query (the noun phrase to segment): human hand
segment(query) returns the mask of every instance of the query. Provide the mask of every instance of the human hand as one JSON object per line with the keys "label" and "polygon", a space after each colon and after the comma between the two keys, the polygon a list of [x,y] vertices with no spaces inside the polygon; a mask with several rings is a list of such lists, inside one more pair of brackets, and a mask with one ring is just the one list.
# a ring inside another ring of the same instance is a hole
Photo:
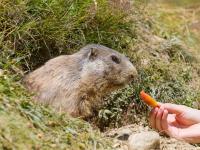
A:
{"label": "human hand", "polygon": [[152,127],[160,131],[165,133],[170,136],[178,139],[185,140],[191,143],[199,143],[200,141],[200,111],[195,109],[190,108],[182,105],[178,105],[166,103],[164,104],[160,103],[159,105],[160,106],[153,109],[150,114],[150,123]]}

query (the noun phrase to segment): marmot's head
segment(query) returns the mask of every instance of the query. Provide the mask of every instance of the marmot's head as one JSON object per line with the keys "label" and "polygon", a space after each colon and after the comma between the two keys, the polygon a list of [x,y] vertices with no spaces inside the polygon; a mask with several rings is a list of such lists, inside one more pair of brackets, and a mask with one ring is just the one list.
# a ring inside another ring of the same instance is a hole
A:
{"label": "marmot's head", "polygon": [[107,47],[100,45],[93,44],[83,47],[80,51],[81,54],[82,52],[84,59],[83,60],[81,75],[82,78],[88,80],[86,81],[91,81],[96,84],[102,84],[102,86],[105,82],[110,88],[119,88],[123,86],[133,80],[137,75],[137,71],[133,64],[130,62],[128,58],[116,51]]}

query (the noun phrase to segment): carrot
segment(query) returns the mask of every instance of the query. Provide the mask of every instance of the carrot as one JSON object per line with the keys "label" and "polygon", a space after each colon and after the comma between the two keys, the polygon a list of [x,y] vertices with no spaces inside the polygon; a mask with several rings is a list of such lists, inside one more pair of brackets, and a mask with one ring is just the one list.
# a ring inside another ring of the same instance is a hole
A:
{"label": "carrot", "polygon": [[157,101],[154,99],[149,95],[142,90],[140,93],[140,98],[147,104],[152,107],[157,107],[158,105]]}

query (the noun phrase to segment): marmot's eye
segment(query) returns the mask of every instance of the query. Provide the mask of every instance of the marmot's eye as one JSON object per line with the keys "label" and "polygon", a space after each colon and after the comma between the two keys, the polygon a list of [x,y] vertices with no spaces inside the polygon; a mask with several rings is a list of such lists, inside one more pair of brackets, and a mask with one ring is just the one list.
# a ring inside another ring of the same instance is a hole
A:
{"label": "marmot's eye", "polygon": [[117,64],[121,63],[120,62],[120,60],[117,56],[113,55],[111,57],[112,61],[116,63]]}

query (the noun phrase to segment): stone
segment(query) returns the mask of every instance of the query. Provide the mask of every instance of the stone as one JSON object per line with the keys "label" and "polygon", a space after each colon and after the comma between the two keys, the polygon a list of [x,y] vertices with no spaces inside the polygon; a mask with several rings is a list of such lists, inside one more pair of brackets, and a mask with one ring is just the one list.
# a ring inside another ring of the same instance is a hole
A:
{"label": "stone", "polygon": [[120,140],[128,140],[129,136],[132,134],[132,130],[131,130],[128,128],[124,128],[120,130],[119,130],[117,134],[117,137],[116,138]]}
{"label": "stone", "polygon": [[154,149],[159,150],[160,148],[160,137],[158,133],[154,131],[150,131],[146,132],[143,132],[130,135],[129,139],[128,140],[128,146],[129,150],[152,150],[150,149],[156,150]]}
{"label": "stone", "polygon": [[126,125],[128,126],[123,126],[123,127],[110,130],[106,132],[105,133],[105,134],[107,137],[111,137],[119,140],[126,141],[128,140],[129,136],[133,133],[132,128],[136,125]]}

